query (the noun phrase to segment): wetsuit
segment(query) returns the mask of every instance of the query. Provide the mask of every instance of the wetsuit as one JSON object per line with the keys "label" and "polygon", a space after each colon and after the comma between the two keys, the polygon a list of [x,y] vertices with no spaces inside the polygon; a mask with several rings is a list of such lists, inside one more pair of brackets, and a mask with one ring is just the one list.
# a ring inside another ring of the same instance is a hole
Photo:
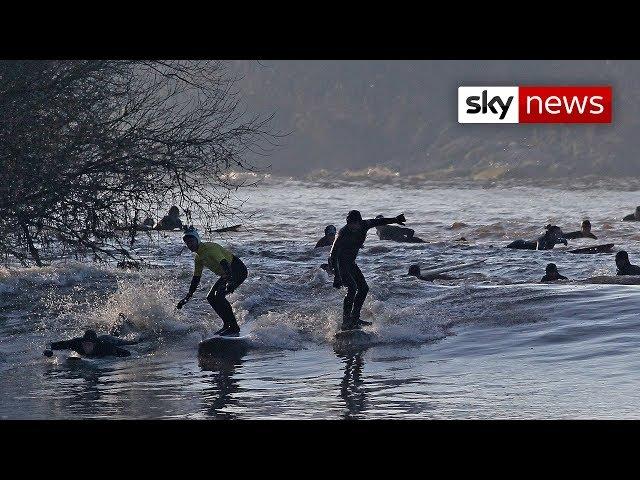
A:
{"label": "wetsuit", "polygon": [[546,274],[542,277],[541,282],[547,282],[559,280],[567,280],[567,277],[564,276],[558,273],[555,273],[551,274]]}
{"label": "wetsuit", "polygon": [[166,215],[160,220],[155,228],[158,230],[172,230],[178,228],[183,228],[183,224],[178,216]]}
{"label": "wetsuit", "polygon": [[382,240],[390,240],[399,242],[420,243],[424,243],[424,240],[414,236],[414,230],[409,228],[388,225],[384,225],[386,226],[377,227],[377,231],[378,237]]}
{"label": "wetsuit", "polygon": [[361,271],[355,262],[359,249],[363,246],[368,230],[372,228],[397,222],[397,218],[375,218],[361,221],[357,223],[349,223],[340,229],[332,246],[329,263],[334,269],[336,278],[334,282],[335,286],[343,285],[347,287],[347,292],[343,304],[343,318],[350,318],[353,323],[359,321],[360,311],[369,290],[367,283]]}
{"label": "wetsuit", "polygon": [[323,247],[330,246],[332,245],[335,239],[335,235],[326,235],[319,239],[315,247],[313,248],[319,248]]}
{"label": "wetsuit", "polygon": [[567,243],[563,236],[559,236],[550,232],[547,232],[534,241],[517,240],[507,245],[507,248],[519,249],[544,250],[553,249],[556,243]]}
{"label": "wetsuit", "polygon": [[581,231],[575,231],[573,232],[569,232],[565,234],[564,233],[564,238],[568,239],[589,238],[593,239],[597,239],[597,238],[594,234],[590,233],[586,233],[586,234]]}
{"label": "wetsuit", "polygon": [[636,221],[638,220],[635,215],[636,214],[629,214],[623,218],[623,221]]}
{"label": "wetsuit", "polygon": [[[70,340],[55,342],[51,343],[51,350],[72,350],[83,356],[91,358],[98,358],[108,356],[116,356],[120,357],[132,355],[129,351],[115,345],[115,340],[120,340],[107,335],[98,337],[98,341],[90,342],[94,344],[93,352],[89,353],[85,351],[82,344],[84,340],[83,337],[74,338]],[[126,344],[137,343],[135,342],[131,342],[121,341],[121,344]]]}
{"label": "wetsuit", "polygon": [[618,267],[617,271],[617,275],[640,275],[640,266],[634,265],[630,263],[628,263],[622,267]]}
{"label": "wetsuit", "polygon": [[232,291],[227,288],[227,283],[232,282],[234,290],[247,278],[248,272],[244,263],[236,256],[216,243],[212,242],[200,242],[195,258],[195,265],[193,279],[190,289],[190,293],[194,292],[199,282],[204,267],[206,267],[221,277],[212,287],[207,296],[207,300],[223,321],[224,327],[228,327],[234,332],[238,332],[239,328],[231,306],[225,296]]}

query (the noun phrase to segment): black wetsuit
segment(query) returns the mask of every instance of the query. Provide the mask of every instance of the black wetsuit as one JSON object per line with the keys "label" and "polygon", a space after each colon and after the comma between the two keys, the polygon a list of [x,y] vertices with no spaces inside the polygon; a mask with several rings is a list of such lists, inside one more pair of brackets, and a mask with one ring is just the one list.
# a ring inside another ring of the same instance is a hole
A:
{"label": "black wetsuit", "polygon": [[91,342],[95,344],[93,351],[90,354],[85,351],[82,345],[84,339],[82,337],[74,338],[70,340],[55,342],[51,343],[51,350],[72,350],[83,356],[91,358],[98,358],[108,356],[116,356],[120,357],[132,355],[129,351],[119,347],[114,343],[127,344],[137,343],[123,341],[117,342],[111,336],[105,335],[103,336],[99,336],[97,342]]}
{"label": "black wetsuit", "polygon": [[556,243],[560,243],[559,237],[548,233],[541,236],[535,241],[516,240],[508,245],[507,244],[507,248],[520,249],[540,250],[544,250],[553,249]]}
{"label": "black wetsuit", "polygon": [[337,282],[347,287],[347,293],[344,299],[343,308],[343,315],[355,320],[359,319],[361,309],[369,289],[366,281],[355,261],[360,248],[364,245],[368,229],[397,222],[397,218],[377,218],[359,221],[358,228],[354,228],[354,224],[347,224],[339,230],[331,250],[329,263],[333,266]]}
{"label": "black wetsuit", "polygon": [[593,239],[597,239],[597,238],[594,234],[590,233],[586,234],[581,231],[576,231],[572,232],[569,232],[565,234],[564,233],[564,238],[568,239],[589,238]]}
{"label": "black wetsuit", "polygon": [[[228,279],[225,277],[220,277],[215,283],[207,295],[207,299],[210,304],[223,321],[224,327],[228,327],[235,331],[240,331],[230,303],[226,298],[226,287]],[[246,266],[239,258],[234,255],[229,266],[231,273],[231,279],[236,288],[246,280],[248,273]]]}
{"label": "black wetsuit", "polygon": [[546,274],[542,277],[541,282],[547,282],[559,280],[567,280],[567,277],[563,276],[558,273],[553,273],[555,274]]}
{"label": "black wetsuit", "polygon": [[617,271],[617,275],[640,275],[640,266],[634,265],[630,263],[629,263],[622,267],[623,268],[618,267]]}
{"label": "black wetsuit", "polygon": [[315,247],[315,248],[319,248],[323,247],[330,246],[332,245],[335,239],[335,235],[325,235],[319,240],[318,241]]}
{"label": "black wetsuit", "polygon": [[638,220],[635,215],[636,214],[629,214],[623,218],[623,221],[636,221]]}
{"label": "black wetsuit", "polygon": [[377,234],[381,240],[390,240],[399,242],[420,243],[424,243],[424,240],[414,236],[414,230],[409,228],[388,225],[377,227]]}

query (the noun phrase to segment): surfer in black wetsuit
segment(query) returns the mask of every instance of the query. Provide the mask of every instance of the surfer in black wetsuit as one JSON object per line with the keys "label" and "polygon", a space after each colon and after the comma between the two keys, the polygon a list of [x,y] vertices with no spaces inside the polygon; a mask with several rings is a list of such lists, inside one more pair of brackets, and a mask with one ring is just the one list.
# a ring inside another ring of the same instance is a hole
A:
{"label": "surfer in black wetsuit", "polygon": [[415,264],[409,267],[408,274],[416,277],[422,280],[428,281],[439,280],[454,280],[458,277],[452,277],[447,275],[441,274],[430,274],[422,275],[420,269],[419,265]]}
{"label": "surfer in black wetsuit", "polygon": [[326,225],[324,232],[324,236],[320,239],[319,239],[314,248],[319,248],[328,246],[332,245],[335,239],[337,228],[333,225]]}
{"label": "surfer in black wetsuit", "polygon": [[564,234],[564,238],[569,239],[586,238],[597,239],[597,238],[591,231],[591,224],[589,220],[584,220],[581,225],[581,230],[577,231],[571,232]]}
{"label": "surfer in black wetsuit", "polygon": [[541,282],[550,282],[560,280],[567,280],[567,277],[563,276],[564,275],[559,274],[556,264],[552,263],[548,263],[546,267],[546,274],[542,277]]}
{"label": "surfer in black wetsuit", "polygon": [[122,345],[129,345],[137,343],[137,341],[128,341],[117,338],[110,335],[104,335],[98,336],[94,330],[87,330],[83,336],[64,341],[52,342],[50,350],[44,350],[44,356],[53,356],[53,350],[72,350],[83,356],[91,358],[99,358],[107,356],[116,356],[120,357],[132,355],[129,351],[119,347]]}
{"label": "surfer in black wetsuit", "polygon": [[[380,240],[389,240],[398,242],[417,243],[425,243],[424,240],[414,236],[415,231],[413,229],[388,225],[376,226],[377,234]],[[378,215],[375,219],[383,218],[383,215]]]}
{"label": "surfer in black wetsuit", "polygon": [[544,250],[553,249],[554,245],[562,242],[565,246],[568,243],[560,227],[557,226],[547,225],[545,233],[539,237],[536,241],[517,240],[509,244],[506,248],[537,250]]}
{"label": "surfer in black wetsuit", "polygon": [[404,226],[405,219],[404,213],[393,218],[380,218],[363,220],[359,211],[351,210],[346,219],[347,223],[338,233],[332,247],[328,263],[333,267],[335,275],[333,284],[335,288],[347,287],[347,293],[344,299],[342,330],[357,328],[371,323],[360,320],[360,311],[368,292],[369,288],[363,275],[356,263],[356,259],[359,249],[363,246],[368,229],[383,225],[396,223]]}
{"label": "surfer in black wetsuit", "polygon": [[630,263],[629,257],[627,251],[619,251],[615,257],[615,261],[617,268],[617,275],[640,275],[640,266],[634,265]]}
{"label": "surfer in black wetsuit", "polygon": [[640,221],[640,206],[637,206],[634,213],[628,215],[623,218],[623,221]]}

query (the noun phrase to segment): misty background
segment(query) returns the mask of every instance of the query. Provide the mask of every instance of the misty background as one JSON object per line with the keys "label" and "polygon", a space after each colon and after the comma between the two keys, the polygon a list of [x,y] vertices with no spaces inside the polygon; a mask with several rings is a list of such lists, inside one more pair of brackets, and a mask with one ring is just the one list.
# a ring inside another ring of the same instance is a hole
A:
{"label": "misty background", "polygon": [[[374,166],[378,174],[413,176],[429,179],[467,178],[477,180],[520,178],[624,177],[637,175],[637,154],[640,143],[640,61],[563,61],[559,60],[497,61],[464,60],[446,61],[301,60],[271,61],[244,60],[232,62],[232,67],[243,77],[240,83],[250,111],[276,114],[273,126],[292,133],[281,141],[282,146],[266,160],[273,174],[299,176],[366,172]],[[611,85],[613,89],[613,123],[602,125],[461,125],[457,123],[457,87],[463,85]]]}

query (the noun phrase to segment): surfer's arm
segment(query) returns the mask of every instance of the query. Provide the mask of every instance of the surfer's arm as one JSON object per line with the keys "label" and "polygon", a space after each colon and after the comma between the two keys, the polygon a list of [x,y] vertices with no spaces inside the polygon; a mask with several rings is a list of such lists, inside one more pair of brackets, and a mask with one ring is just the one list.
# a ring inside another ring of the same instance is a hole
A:
{"label": "surfer's arm", "polygon": [[201,279],[201,276],[197,275],[199,276],[194,275],[191,281],[189,289],[187,296],[190,297],[194,294],[198,287]]}
{"label": "surfer's arm", "polygon": [[401,214],[396,217],[390,218],[382,217],[384,218],[377,218],[365,220],[363,223],[365,223],[365,227],[367,230],[371,228],[376,227],[383,225],[396,224],[404,225],[405,219],[404,214]]}

